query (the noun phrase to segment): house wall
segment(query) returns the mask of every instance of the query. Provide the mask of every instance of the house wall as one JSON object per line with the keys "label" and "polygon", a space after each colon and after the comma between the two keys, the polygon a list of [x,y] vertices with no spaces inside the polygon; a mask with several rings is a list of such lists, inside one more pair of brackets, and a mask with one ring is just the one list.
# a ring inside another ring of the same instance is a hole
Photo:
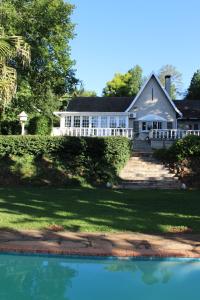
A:
{"label": "house wall", "polygon": [[82,127],[82,119],[84,116],[88,116],[89,118],[89,128],[93,127],[92,126],[92,117],[98,117],[98,123],[97,128],[100,128],[101,126],[101,117],[106,117],[107,119],[107,127],[110,128],[110,119],[111,117],[115,117],[116,123],[116,128],[119,128],[120,126],[119,122],[120,122],[119,118],[122,117],[125,119],[125,124],[124,128],[128,128],[129,123],[128,120],[128,113],[110,112],[111,113],[103,112],[66,112],[59,115],[60,119],[60,128],[64,129],[65,127],[65,117],[67,116],[71,116],[71,127],[73,127],[74,121],[74,116],[80,116],[80,127]]}
{"label": "house wall", "polygon": [[[129,112],[134,112],[136,113],[136,117],[135,121],[149,114],[157,115],[167,120],[168,121],[163,123],[163,129],[167,129],[167,122],[173,122],[173,128],[177,128],[176,115],[176,113],[174,109],[163,91],[158,83],[154,77],[152,77],[138,98],[136,102],[133,107],[130,108]],[[133,119],[129,120],[129,128],[133,128]],[[141,121],[139,125],[140,127],[140,131],[141,129]],[[153,90],[153,99],[152,96],[152,88]]]}
{"label": "house wall", "polygon": [[178,119],[178,129],[187,130],[200,130],[200,119],[192,120],[193,119],[189,120],[183,120],[179,119],[181,120]]}

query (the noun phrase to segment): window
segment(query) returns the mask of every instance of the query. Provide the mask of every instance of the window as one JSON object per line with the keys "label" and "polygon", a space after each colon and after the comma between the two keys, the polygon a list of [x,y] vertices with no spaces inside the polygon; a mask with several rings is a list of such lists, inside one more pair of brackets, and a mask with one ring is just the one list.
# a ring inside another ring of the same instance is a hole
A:
{"label": "window", "polygon": [[65,119],[65,127],[71,127],[71,116],[66,116]]}
{"label": "window", "polygon": [[167,129],[169,130],[173,129],[173,122],[167,122]]}
{"label": "window", "polygon": [[117,126],[116,117],[111,116],[110,119],[110,128],[117,128]]}
{"label": "window", "polygon": [[126,128],[126,117],[119,117],[119,127],[122,128]]}
{"label": "window", "polygon": [[147,129],[147,123],[146,122],[142,122],[142,131],[146,131]]}
{"label": "window", "polygon": [[89,126],[89,116],[83,116],[82,119],[82,127],[84,128],[88,128]]}
{"label": "window", "polygon": [[153,129],[162,129],[162,122],[156,122],[158,121],[154,122],[153,123]]}
{"label": "window", "polygon": [[92,128],[97,128],[98,126],[98,116],[92,116],[92,119],[91,124]]}
{"label": "window", "polygon": [[107,117],[106,116],[102,116],[101,119],[101,128],[107,128]]}
{"label": "window", "polygon": [[74,116],[74,127],[80,127],[80,116]]}
{"label": "window", "polygon": [[194,124],[194,130],[199,130],[199,124]]}

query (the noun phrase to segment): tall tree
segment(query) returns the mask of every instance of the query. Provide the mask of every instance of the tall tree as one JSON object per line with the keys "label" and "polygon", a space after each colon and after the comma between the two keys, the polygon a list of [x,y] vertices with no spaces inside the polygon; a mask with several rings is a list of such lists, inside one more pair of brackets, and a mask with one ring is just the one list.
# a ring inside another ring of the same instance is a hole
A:
{"label": "tall tree", "polygon": [[80,87],[76,87],[74,91],[72,92],[71,97],[97,97],[97,93],[95,91],[91,90],[87,90],[85,89],[83,84],[81,83]]}
{"label": "tall tree", "polygon": [[141,87],[143,81],[142,76],[142,70],[140,66],[136,65],[134,68],[130,69],[127,73],[123,74],[119,73],[116,73],[114,77],[111,81],[107,82],[106,86],[103,90],[103,95],[106,96],[111,96],[109,97],[115,96],[119,97],[120,96],[127,96],[127,97],[136,95]]}
{"label": "tall tree", "polygon": [[159,69],[158,76],[163,86],[165,86],[165,76],[167,75],[171,75],[172,84],[171,85],[171,93],[170,95],[172,99],[176,99],[176,96],[180,94],[181,94],[182,82],[182,74],[177,70],[175,66],[167,64],[168,65],[164,65],[160,70]]}
{"label": "tall tree", "polygon": [[32,112],[36,109],[50,113],[58,106],[60,96],[64,94],[72,91],[77,82],[75,77],[73,68],[74,62],[71,58],[69,42],[74,36],[74,25],[71,21],[71,15],[75,6],[63,0],[9,0],[3,0],[2,9],[2,22],[8,34],[17,34],[22,35],[31,47],[31,51],[32,57],[29,71],[24,71],[19,64],[15,64],[19,74],[18,79],[18,90],[14,104],[25,108],[28,112]]}
{"label": "tall tree", "polygon": [[16,92],[17,80],[17,73],[15,67],[16,61],[19,57],[23,66],[30,63],[30,48],[28,44],[24,40],[21,36],[12,35],[10,36],[6,35],[3,27],[0,27],[0,112],[1,118],[7,104],[11,101],[14,96]]}
{"label": "tall tree", "polygon": [[194,74],[191,80],[190,87],[189,85],[188,92],[186,97],[187,99],[196,100],[200,100],[200,69],[198,69]]}

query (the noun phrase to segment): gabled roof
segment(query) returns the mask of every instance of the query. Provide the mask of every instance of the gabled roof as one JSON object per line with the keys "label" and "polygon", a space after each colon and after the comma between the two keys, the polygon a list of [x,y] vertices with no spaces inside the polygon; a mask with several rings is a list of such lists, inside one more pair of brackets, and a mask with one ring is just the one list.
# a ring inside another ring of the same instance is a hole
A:
{"label": "gabled roof", "polygon": [[155,73],[152,73],[148,79],[142,87],[135,98],[134,99],[130,105],[127,109],[126,112],[127,112],[131,109],[138,99],[142,93],[149,82],[152,78],[153,77],[155,78],[158,84],[164,93],[166,97],[176,112],[181,116],[182,116],[182,114],[179,109],[178,109],[169,95],[165,89],[162,85],[159,79]]}
{"label": "gabled roof", "polygon": [[174,102],[177,108],[181,111],[183,115],[183,119],[190,119],[188,118],[200,119],[200,100],[190,100],[187,99],[183,100],[175,100]]}
{"label": "gabled roof", "polygon": [[66,111],[71,112],[125,112],[126,110],[132,102],[134,98],[135,97],[76,97],[71,100],[70,100]]}

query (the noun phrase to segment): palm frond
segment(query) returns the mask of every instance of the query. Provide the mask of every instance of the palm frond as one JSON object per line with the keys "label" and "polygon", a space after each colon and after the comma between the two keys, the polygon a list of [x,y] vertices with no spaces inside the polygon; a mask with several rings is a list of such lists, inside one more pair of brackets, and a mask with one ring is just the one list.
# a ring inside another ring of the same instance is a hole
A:
{"label": "palm frond", "polygon": [[17,76],[16,71],[15,69],[4,65],[5,64],[0,63],[0,105],[3,106],[7,105],[12,99],[15,93],[16,93],[17,83]]}
{"label": "palm frond", "polygon": [[30,47],[24,40],[21,36],[10,36],[7,38],[9,43],[15,48],[16,54],[18,56],[21,58],[23,64],[25,65],[29,65],[30,63],[31,58],[30,51]]}
{"label": "palm frond", "polygon": [[19,36],[9,36],[5,35],[4,28],[0,26],[0,106],[4,111],[5,106],[11,101],[16,92],[17,84],[17,74],[15,69],[8,66],[7,64],[10,58],[15,58],[16,56],[20,57],[21,61],[24,66],[30,64],[30,46],[24,41],[23,37]]}
{"label": "palm frond", "polygon": [[10,45],[4,38],[0,37],[0,59],[1,61],[6,59],[7,58],[11,57],[13,53],[12,49]]}

